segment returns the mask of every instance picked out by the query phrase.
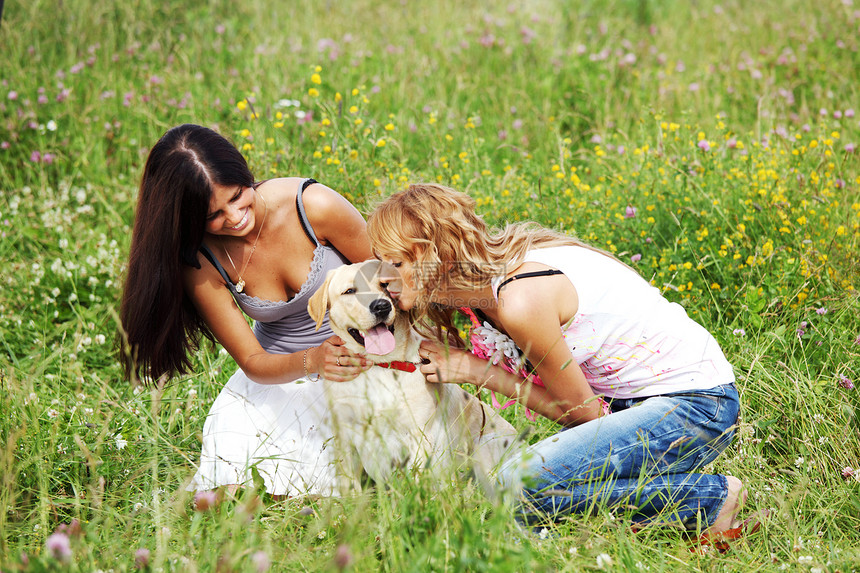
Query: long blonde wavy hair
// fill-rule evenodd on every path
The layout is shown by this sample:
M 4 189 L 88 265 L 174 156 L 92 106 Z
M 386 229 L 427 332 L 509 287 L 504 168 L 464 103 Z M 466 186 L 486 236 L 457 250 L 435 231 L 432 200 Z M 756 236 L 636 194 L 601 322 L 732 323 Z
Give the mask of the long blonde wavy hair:
M 395 258 L 413 263 L 418 294 L 415 307 L 411 311 L 414 323 L 422 332 L 440 340 L 459 344 L 459 337 L 454 337 L 453 316 L 456 308 L 430 303 L 432 293 L 443 285 L 449 289 L 475 290 L 490 285 L 493 279 L 518 266 L 531 249 L 559 246 L 580 246 L 604 253 L 572 237 L 546 228 L 534 223 L 508 224 L 504 229 L 492 231 L 475 211 L 476 202 L 467 194 L 434 183 L 418 183 L 392 195 L 380 204 L 368 218 L 367 229 L 372 247 L 377 256 Z

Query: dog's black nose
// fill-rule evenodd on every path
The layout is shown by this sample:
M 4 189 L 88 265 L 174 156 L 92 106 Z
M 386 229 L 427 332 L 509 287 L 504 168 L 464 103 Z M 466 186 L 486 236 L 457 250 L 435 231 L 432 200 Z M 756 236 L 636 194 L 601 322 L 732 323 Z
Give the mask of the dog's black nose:
M 370 310 L 376 318 L 382 319 L 386 317 L 390 313 L 392 309 L 392 305 L 388 300 L 384 299 L 375 299 L 369 306 Z

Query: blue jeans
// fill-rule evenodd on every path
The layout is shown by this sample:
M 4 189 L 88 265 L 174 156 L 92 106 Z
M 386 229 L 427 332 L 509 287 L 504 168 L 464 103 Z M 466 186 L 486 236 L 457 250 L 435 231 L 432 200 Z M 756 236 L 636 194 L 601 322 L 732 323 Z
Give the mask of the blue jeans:
M 691 473 L 714 460 L 732 441 L 739 411 L 739 396 L 733 383 L 710 389 L 641 398 L 612 400 L 610 415 L 562 431 L 533 445 L 520 457 L 509 462 L 502 470 L 502 480 L 510 482 L 516 472 L 524 476 L 524 498 L 521 506 L 523 519 L 529 523 L 562 517 L 567 514 L 588 512 L 597 504 L 631 510 L 634 521 L 645 523 L 677 521 L 687 529 L 705 528 L 713 523 L 727 497 L 727 481 L 724 476 Z

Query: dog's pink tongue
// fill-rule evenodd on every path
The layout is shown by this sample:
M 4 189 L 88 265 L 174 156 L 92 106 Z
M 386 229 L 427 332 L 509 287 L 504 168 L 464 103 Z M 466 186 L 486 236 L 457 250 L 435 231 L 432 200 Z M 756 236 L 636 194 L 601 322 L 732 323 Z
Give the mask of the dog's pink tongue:
M 385 355 L 393 351 L 395 347 L 395 339 L 393 335 L 384 325 L 380 324 L 365 334 L 365 348 L 368 353 L 378 355 Z

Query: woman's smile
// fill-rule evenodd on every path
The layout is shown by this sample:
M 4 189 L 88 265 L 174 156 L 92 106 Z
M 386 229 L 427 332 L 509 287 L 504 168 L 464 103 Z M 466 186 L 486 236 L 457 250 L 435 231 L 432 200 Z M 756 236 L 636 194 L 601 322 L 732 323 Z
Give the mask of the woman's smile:
M 243 229 L 247 224 L 249 220 L 249 209 L 250 208 L 246 207 L 242 218 L 239 223 L 235 226 L 230 227 L 228 228 L 234 231 L 239 231 Z

